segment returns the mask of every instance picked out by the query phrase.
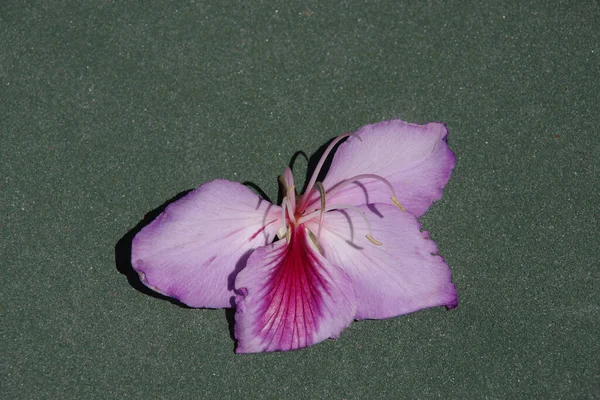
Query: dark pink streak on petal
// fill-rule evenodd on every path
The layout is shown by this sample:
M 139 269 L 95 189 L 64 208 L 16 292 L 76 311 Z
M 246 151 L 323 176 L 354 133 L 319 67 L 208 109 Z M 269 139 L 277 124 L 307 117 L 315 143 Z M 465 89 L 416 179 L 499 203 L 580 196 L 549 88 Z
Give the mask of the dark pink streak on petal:
M 262 232 L 266 229 L 266 227 L 275 222 L 277 221 L 275 220 L 273 220 L 268 223 L 264 225 L 258 230 L 253 234 L 251 236 L 248 240 L 248 241 L 252 241 L 254 239 Z
M 266 246 L 257 248 L 250 256 L 245 266 L 236 277 L 235 285 L 237 289 L 236 304 L 236 323 L 235 334 L 238 341 L 237 353 L 246 353 L 268 351 L 285 351 L 306 347 L 324 340 L 329 337 L 338 337 L 344 328 L 350 324 L 356 312 L 356 298 L 352 283 L 345 273 L 322 256 L 311 242 L 304 227 L 291 227 L 290 243 L 282 240 Z
M 321 273 L 327 273 L 317 258 L 308 248 L 307 236 L 304 228 L 296 228 L 292 234 L 292 238 L 288 246 L 282 247 L 280 251 L 280 264 L 276 265 L 268 286 L 268 291 L 261 306 L 262 317 L 257 327 L 256 334 L 261 335 L 261 329 L 264 342 L 277 342 L 294 347 L 303 347 L 307 345 L 306 341 L 312 342 L 312 335 L 318 328 L 318 321 L 322 316 L 322 299 L 318 292 L 329 293 L 328 282 L 321 278 Z

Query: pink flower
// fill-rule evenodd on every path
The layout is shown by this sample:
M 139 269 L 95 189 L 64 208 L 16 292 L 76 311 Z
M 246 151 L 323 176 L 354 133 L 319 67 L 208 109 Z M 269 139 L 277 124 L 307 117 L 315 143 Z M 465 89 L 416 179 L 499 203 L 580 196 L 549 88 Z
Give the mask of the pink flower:
M 215 308 L 236 307 L 235 332 L 238 353 L 291 350 L 305 347 L 339 335 L 355 319 L 379 319 L 392 317 L 435 306 L 456 307 L 457 291 L 451 280 L 451 272 L 427 232 L 421 232 L 418 220 L 434 201 L 438 200 L 455 164 L 455 157 L 446 144 L 447 130 L 443 124 L 431 123 L 421 126 L 396 120 L 365 126 L 355 133 L 341 135 L 329 145 L 302 195 L 297 195 L 291 170 L 286 168 L 281 180 L 286 194 L 280 206 L 270 204 L 239 183 L 222 180 L 209 181 L 174 203 L 135 236 L 132 247 L 132 264 L 146 286 L 191 306 Z M 336 144 L 346 138 L 335 154 L 329 171 L 322 183 L 315 181 L 326 158 Z

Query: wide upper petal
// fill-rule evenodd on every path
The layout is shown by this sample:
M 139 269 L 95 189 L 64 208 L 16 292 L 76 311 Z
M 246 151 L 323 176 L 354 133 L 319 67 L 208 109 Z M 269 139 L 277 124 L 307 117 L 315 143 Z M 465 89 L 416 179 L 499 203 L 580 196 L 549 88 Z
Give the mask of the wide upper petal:
M 224 180 L 215 180 L 205 184 L 168 206 L 165 211 L 136 235 L 132 244 L 132 265 L 147 286 L 163 294 L 173 297 L 190 306 L 216 308 L 231 307 L 233 299 L 233 285 L 237 272 L 244 267 L 249 254 L 257 247 L 271 242 L 278 228 L 281 217 L 280 208 L 260 198 L 244 185 Z
M 455 157 L 446 142 L 447 128 L 442 123 L 430 123 L 421 126 L 398 120 L 390 120 L 362 127 L 356 134 L 361 138 L 351 137 L 340 145 L 333 158 L 331 166 L 323 183 L 327 191 L 327 204 L 339 203 L 358 205 L 376 203 L 392 204 L 390 200 L 391 194 L 390 189 L 380 181 L 372 179 L 362 179 L 337 191 L 333 188 L 339 183 L 358 175 L 369 174 L 376 174 L 389 181 L 395 189 L 399 201 L 408 211 L 418 216 L 423 215 L 432 203 L 441 198 L 443 188 L 449 179 L 455 164 Z
M 325 216 L 319 241 L 325 257 L 334 264 L 340 266 L 350 277 L 354 285 L 358 303 L 356 319 L 372 318 L 376 319 L 391 317 L 435 306 L 446 306 L 450 308 L 457 306 L 457 294 L 455 286 L 451 281 L 451 272 L 447 264 L 437 253 L 437 246 L 428 236 L 428 232 L 420 232 L 420 225 L 414 215 L 385 204 L 378 204 L 358 207 L 365 214 L 371 226 L 373 237 L 383 243 L 381 246 L 374 245 L 365 237 L 369 232 L 367 225 L 361 217 L 349 210 L 327 212 Z
M 271 351 L 285 351 L 306 347 L 332 337 L 338 337 L 341 333 L 353 320 L 356 309 L 356 300 L 353 287 L 348 277 L 343 271 L 321 256 L 310 240 L 304 228 L 300 227 L 293 229 L 289 245 L 285 239 L 267 246 L 258 248 L 249 258 L 246 268 L 239 273 L 236 279 L 236 284 L 239 294 L 236 298 L 235 334 L 238 341 L 237 353 L 244 353 Z

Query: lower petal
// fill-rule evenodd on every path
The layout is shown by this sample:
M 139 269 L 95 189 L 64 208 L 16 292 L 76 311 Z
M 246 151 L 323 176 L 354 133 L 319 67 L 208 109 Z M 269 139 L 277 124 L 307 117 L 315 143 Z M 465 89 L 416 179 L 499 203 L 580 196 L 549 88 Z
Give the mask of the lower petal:
M 320 241 L 324 256 L 333 263 L 340 266 L 350 277 L 354 285 L 358 303 L 356 319 L 372 318 L 376 319 L 392 317 L 430 307 L 439 306 L 456 307 L 458 301 L 456 288 L 451 281 L 451 272 L 447 264 L 437 253 L 437 246 L 428 236 L 427 232 L 421 232 L 419 223 L 414 215 L 385 204 L 377 204 L 359 207 L 365 214 L 370 223 L 373 237 L 383 243 L 379 246 L 374 245 L 365 236 L 370 233 L 365 221 L 356 215 L 341 211 L 328 212 L 323 223 Z
M 138 272 L 143 283 L 155 291 L 177 299 L 192 307 L 226 308 L 232 306 L 235 275 L 243 268 L 250 253 L 256 248 L 272 241 L 279 224 L 281 212 L 279 207 L 259 198 L 248 188 L 238 183 L 222 180 L 216 180 L 204 184 L 167 207 L 165 211 L 136 235 L 132 244 L 132 266 Z
M 348 276 L 340 269 L 321 256 L 312 244 L 304 228 L 300 226 L 291 231 L 291 240 L 287 244 L 285 239 L 258 249 L 249 257 L 246 268 L 239 273 L 236 279 L 236 287 L 239 293 L 236 299 L 237 306 L 235 332 L 238 342 L 237 353 L 248 353 L 268 351 L 285 351 L 303 348 L 322 341 L 330 337 L 338 337 L 341 333 L 353 320 L 356 309 L 356 300 L 352 284 Z

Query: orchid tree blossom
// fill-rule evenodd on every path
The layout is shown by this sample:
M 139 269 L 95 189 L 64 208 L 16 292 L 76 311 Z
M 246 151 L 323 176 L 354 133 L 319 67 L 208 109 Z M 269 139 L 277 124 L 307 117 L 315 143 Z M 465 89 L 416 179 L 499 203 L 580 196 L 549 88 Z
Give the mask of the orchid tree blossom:
M 136 235 L 132 245 L 132 264 L 144 284 L 158 292 L 177 299 L 189 306 L 215 308 L 236 307 L 235 332 L 238 353 L 294 350 L 336 337 L 354 320 L 388 318 L 435 306 L 457 307 L 458 301 L 449 266 L 437 253 L 437 246 L 421 228 L 417 218 L 424 214 L 433 202 L 439 199 L 455 165 L 455 157 L 446 144 L 447 129 L 441 122 L 419 125 L 393 120 L 365 126 L 356 132 L 340 135 L 326 149 L 303 193 L 298 195 L 291 170 L 286 167 L 280 179 L 285 195 L 280 206 L 269 203 L 241 184 L 224 180 L 209 181 L 167 207 L 165 211 Z M 323 182 L 317 182 L 317 177 L 330 153 L 343 139 L 334 155 L 328 172 Z

